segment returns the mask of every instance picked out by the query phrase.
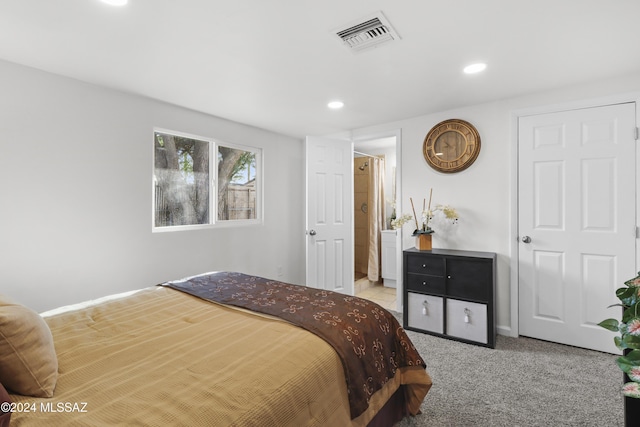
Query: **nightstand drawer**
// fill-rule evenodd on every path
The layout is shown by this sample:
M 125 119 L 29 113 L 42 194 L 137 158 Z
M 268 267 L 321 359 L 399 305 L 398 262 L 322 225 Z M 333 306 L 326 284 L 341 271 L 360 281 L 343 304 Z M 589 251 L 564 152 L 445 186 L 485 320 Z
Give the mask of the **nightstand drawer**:
M 408 292 L 408 327 L 414 328 L 437 333 L 442 334 L 444 330 L 443 325 L 443 299 L 439 297 Z
M 487 333 L 488 329 L 487 320 L 487 305 L 451 299 L 447 299 L 446 304 L 446 309 L 447 335 L 470 340 L 486 344 L 488 343 L 488 338 Z
M 443 258 L 437 257 L 411 256 L 407 256 L 407 273 L 426 274 L 434 276 L 440 276 L 444 277 L 444 272 L 445 270 Z
M 444 294 L 445 290 L 445 281 L 444 277 L 440 277 L 420 274 L 416 274 L 408 273 L 407 276 L 407 289 L 417 291 L 435 293 Z

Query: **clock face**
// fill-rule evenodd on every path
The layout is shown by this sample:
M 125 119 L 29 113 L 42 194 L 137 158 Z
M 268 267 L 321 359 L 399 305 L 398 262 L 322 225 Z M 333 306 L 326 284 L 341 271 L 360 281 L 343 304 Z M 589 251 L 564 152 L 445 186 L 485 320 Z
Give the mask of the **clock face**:
M 433 147 L 436 156 L 438 156 L 442 161 L 449 162 L 460 158 L 466 150 L 467 143 L 463 135 L 454 131 L 446 131 L 439 136 L 435 141 Z
M 465 121 L 456 119 L 450 119 L 442 122 L 433 127 L 426 137 L 423 146 L 423 152 L 425 159 L 431 167 L 439 171 L 447 173 L 457 172 L 465 169 L 473 163 L 479 154 L 480 146 L 480 138 L 476 129 L 469 123 Z

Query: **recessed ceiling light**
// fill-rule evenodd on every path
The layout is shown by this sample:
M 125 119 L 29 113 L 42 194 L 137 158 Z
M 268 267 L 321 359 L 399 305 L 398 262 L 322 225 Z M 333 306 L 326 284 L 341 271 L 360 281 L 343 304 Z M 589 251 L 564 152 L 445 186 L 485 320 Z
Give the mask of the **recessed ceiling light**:
M 463 69 L 464 73 L 468 74 L 472 74 L 480 72 L 486 69 L 487 65 L 484 63 L 476 63 L 468 66 Z
M 339 109 L 343 107 L 344 105 L 345 104 L 341 101 L 335 100 L 337 101 L 332 101 L 327 104 L 328 107 L 332 109 Z
M 102 2 L 112 6 L 123 6 L 127 4 L 128 2 L 128 0 L 101 0 Z

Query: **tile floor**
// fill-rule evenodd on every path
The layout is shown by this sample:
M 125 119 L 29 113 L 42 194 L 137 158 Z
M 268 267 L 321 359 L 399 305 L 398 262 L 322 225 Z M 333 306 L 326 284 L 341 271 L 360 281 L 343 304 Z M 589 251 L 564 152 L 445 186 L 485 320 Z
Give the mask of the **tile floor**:
M 394 288 L 384 287 L 381 283 L 375 282 L 370 282 L 366 277 L 355 280 L 355 290 L 356 296 L 372 301 L 389 310 L 397 311 L 396 302 L 396 289 Z

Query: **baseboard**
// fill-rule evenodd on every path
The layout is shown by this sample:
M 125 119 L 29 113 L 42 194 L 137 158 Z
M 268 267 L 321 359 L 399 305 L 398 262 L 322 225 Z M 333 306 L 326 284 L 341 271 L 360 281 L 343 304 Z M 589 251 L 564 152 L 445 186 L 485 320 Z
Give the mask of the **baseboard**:
M 511 337 L 516 337 L 513 333 L 511 329 L 511 327 L 497 325 L 496 327 L 496 331 L 498 335 L 501 335 Z

